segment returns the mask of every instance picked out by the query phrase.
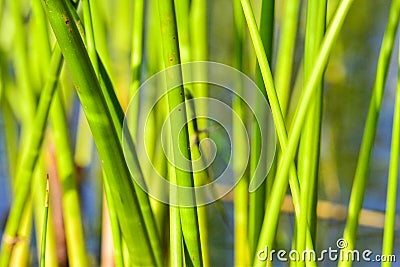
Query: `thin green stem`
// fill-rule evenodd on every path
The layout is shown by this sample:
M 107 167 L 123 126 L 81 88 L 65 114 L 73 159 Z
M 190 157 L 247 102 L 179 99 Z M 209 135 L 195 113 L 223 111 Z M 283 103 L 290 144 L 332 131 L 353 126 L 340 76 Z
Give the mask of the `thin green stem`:
M 35 182 L 32 185 L 32 190 L 34 193 L 34 218 L 36 233 L 38 237 L 42 236 L 43 226 L 44 222 L 43 220 L 45 211 L 43 207 L 45 202 L 45 194 L 43 194 L 46 190 L 47 179 L 43 179 L 47 174 L 44 162 L 44 155 L 41 155 L 38 161 L 33 178 Z M 54 222 L 52 214 L 51 209 L 49 209 L 49 215 L 47 224 L 46 251 L 46 266 L 58 266 L 57 249 Z M 37 247 L 41 247 L 42 242 L 40 238 L 37 238 Z M 37 254 L 39 259 L 40 259 L 42 251 L 38 249 Z
M 46 258 L 45 260 L 46 254 L 47 232 L 48 213 L 49 207 L 49 180 L 47 176 L 46 185 L 45 198 L 44 209 L 43 228 L 42 233 L 41 250 L 40 265 L 41 267 L 45 267 Z
M 264 216 L 266 197 L 266 182 L 265 179 L 261 186 L 255 191 L 250 193 L 249 206 L 249 242 L 251 255 L 254 255 Z M 260 23 L 259 31 L 262 42 L 264 46 L 268 62 L 272 62 L 273 41 L 274 21 L 274 1 L 268 0 L 263 0 L 262 3 Z M 253 121 L 253 132 L 251 148 L 250 171 L 250 177 L 254 177 L 256 175 L 255 171 L 260 163 L 261 165 L 260 173 L 266 174 L 267 162 L 266 158 L 261 158 L 262 134 L 267 129 L 260 129 L 259 124 L 255 118 Z M 257 62 L 256 71 L 256 84 L 261 91 L 265 98 L 267 98 L 266 92 L 259 66 Z M 267 115 L 264 111 L 259 113 L 265 115 L 259 120 L 267 120 Z M 256 109 L 260 109 L 260 102 L 256 100 Z
M 262 249 L 264 246 L 271 247 L 273 242 L 279 216 L 279 209 L 275 208 L 281 206 L 286 188 L 289 171 L 291 172 L 291 186 L 296 212 L 299 216 L 299 187 L 296 188 L 296 182 L 293 178 L 293 162 L 297 147 L 298 141 L 307 110 L 308 104 L 319 80 L 320 80 L 328 60 L 329 54 L 341 28 L 345 17 L 353 1 L 351 0 L 343 0 L 340 4 L 329 28 L 328 29 L 315 62 L 314 69 L 307 83 L 296 112 L 294 121 L 289 134 L 289 141 L 287 138 L 283 117 L 273 82 L 267 58 L 259 35 L 249 0 L 242 0 L 242 5 L 246 18 L 253 43 L 260 66 L 269 99 L 278 137 L 283 151 L 283 156 L 278 167 L 277 175 L 271 193 L 272 194 L 268 202 L 266 217 L 268 221 L 264 220 L 257 251 Z M 311 236 L 307 236 L 307 248 L 311 247 Z M 260 267 L 262 264 L 255 256 L 255 264 Z
M 298 162 L 299 179 L 301 184 L 301 213 L 299 218 L 299 229 L 297 229 L 297 243 L 296 248 L 301 254 L 305 248 L 307 226 L 309 225 L 313 241 L 315 244 L 316 224 L 317 185 L 320 143 L 322 115 L 322 78 L 321 76 L 320 86 L 316 89 L 313 102 L 312 103 L 305 122 L 300 143 Z M 307 10 L 307 19 L 304 62 L 305 66 L 304 72 L 305 82 L 312 71 L 314 61 L 325 31 L 326 9 L 327 5 L 326 1 L 316 0 L 309 0 Z
M 393 250 L 395 233 L 396 209 L 397 194 L 398 180 L 399 169 L 400 149 L 400 67 L 398 73 L 397 89 L 396 96 L 394 112 L 393 125 L 392 136 L 391 153 L 389 169 L 388 182 L 387 188 L 386 209 L 386 213 L 383 238 L 382 254 L 388 257 L 393 254 Z M 388 261 L 382 263 L 382 267 L 389 267 L 393 264 Z M 400 65 L 400 52 L 398 56 L 399 58 L 399 67 Z
M 180 267 L 184 266 L 184 259 L 183 255 L 184 255 L 182 227 L 181 222 L 179 207 L 176 207 L 170 204 L 169 208 L 170 218 L 170 255 L 169 253 L 170 261 L 170 266 Z M 174 168 L 169 166 L 168 168 L 169 172 L 169 177 L 171 184 L 177 184 L 176 175 Z M 170 197 L 171 201 L 176 201 L 178 197 L 178 193 L 174 187 L 171 187 L 170 193 Z M 169 148 L 169 153 L 172 153 L 172 147 Z
M 288 149 L 286 128 L 273 82 L 272 75 L 269 65 L 257 27 L 250 3 L 248 0 L 242 0 L 242 6 L 256 53 L 267 93 L 271 107 L 272 112 L 278 137 L 283 153 Z M 271 247 L 274 239 L 279 216 L 279 209 L 276 207 L 280 207 L 287 187 L 287 172 L 286 175 L 282 177 L 277 181 L 274 184 L 271 197 L 268 202 L 260 237 L 256 251 L 260 251 L 265 244 L 269 247 Z M 300 211 L 300 197 L 299 186 L 293 159 L 288 163 L 290 168 L 290 186 L 292 190 L 293 198 L 296 214 L 299 215 Z M 311 237 L 308 233 L 307 240 L 307 248 L 312 249 Z M 262 264 L 256 257 L 254 264 Z M 268 239 L 266 243 L 261 240 Z M 267 226 L 267 217 L 268 219 L 268 229 Z M 266 232 L 268 230 L 268 235 Z
M 40 149 L 42 144 L 51 103 L 56 87 L 57 81 L 61 66 L 61 56 L 60 52 L 56 46 L 52 59 L 48 79 L 41 95 L 34 121 L 32 127 L 32 132 L 28 139 L 26 147 L 23 148 L 22 156 L 20 166 L 17 171 L 16 179 L 21 186 L 17 186 L 16 196 L 11 208 L 9 218 L 8 218 L 3 238 L 0 261 L 0 265 L 4 266 L 8 265 L 10 254 L 13 246 L 12 243 L 5 241 L 4 237 L 11 240 L 16 238 L 17 231 L 22 217 L 22 213 L 30 191 L 31 174 L 32 174 L 37 161 Z
M 132 47 L 131 62 L 131 79 L 129 93 L 131 97 L 135 95 L 140 87 L 141 79 L 143 52 L 143 37 L 145 4 L 145 0 L 138 0 L 134 1 L 133 18 Z M 139 97 L 134 98 L 130 101 L 137 101 L 134 103 L 130 103 L 130 105 L 133 105 L 138 108 L 133 109 L 130 118 L 132 120 L 131 125 L 136 125 L 131 131 L 137 131 L 139 116 L 139 107 L 140 109 Z M 133 132 L 132 135 L 135 139 L 137 133 Z
M 367 182 L 371 154 L 375 138 L 377 128 L 377 124 L 381 106 L 389 65 L 397 31 L 400 15 L 400 0 L 393 0 L 388 18 L 388 22 L 382 44 L 379 57 L 374 87 L 372 93 L 362 142 L 355 175 L 352 188 L 348 210 L 348 216 L 343 236 L 347 243 L 347 247 L 341 251 L 344 255 L 343 259 L 339 264 L 340 267 L 351 266 L 351 261 L 345 259 L 349 251 L 354 249 L 357 237 L 358 223 Z

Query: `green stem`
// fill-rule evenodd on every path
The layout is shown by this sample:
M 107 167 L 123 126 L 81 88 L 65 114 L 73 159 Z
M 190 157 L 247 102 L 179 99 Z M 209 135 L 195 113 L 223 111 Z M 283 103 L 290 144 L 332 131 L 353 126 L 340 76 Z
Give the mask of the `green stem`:
M 242 5 L 253 43 L 261 71 L 271 108 L 279 141 L 284 154 L 287 149 L 291 147 L 287 145 L 287 135 L 286 128 L 273 82 L 272 75 L 269 65 L 257 27 L 257 26 L 249 0 L 242 0 Z M 280 209 L 276 207 L 280 207 L 286 190 L 288 181 L 287 178 L 288 173 L 281 177 L 274 183 L 272 190 L 271 195 L 268 201 L 267 206 L 266 213 L 261 231 L 261 235 L 258 242 L 257 251 L 261 250 L 266 243 L 268 247 L 271 247 L 275 236 L 280 210 Z M 296 213 L 298 216 L 300 212 L 300 191 L 296 173 L 296 169 L 292 160 L 286 163 L 290 164 L 286 171 L 290 171 L 290 179 L 289 181 L 293 196 L 293 201 Z M 311 237 L 308 232 L 307 239 L 307 248 L 312 249 Z M 254 264 L 262 264 L 256 257 Z M 267 238 L 267 243 L 261 241 Z
M 49 200 L 49 180 L 47 176 L 46 185 L 45 199 L 44 208 L 45 209 L 44 212 L 43 227 L 42 234 L 41 250 L 40 265 L 41 267 L 45 267 L 46 248 L 47 236 L 47 224 L 48 220 Z
M 322 115 L 322 76 L 320 84 L 316 90 L 314 97 L 315 101 L 313 101 L 307 116 L 303 130 L 300 144 L 298 164 L 299 177 L 301 185 L 301 213 L 299 218 L 299 229 L 297 229 L 297 243 L 296 248 L 301 254 L 305 248 L 307 226 L 309 225 L 313 241 L 315 244 L 316 226 L 316 211 L 317 197 L 318 171 Z M 314 61 L 325 31 L 326 9 L 327 5 L 326 1 L 316 0 L 310 0 L 308 4 L 304 63 L 305 67 L 304 72 L 305 80 L 307 80 L 312 70 Z
M 179 166 L 185 166 L 185 171 L 170 165 L 169 167 L 174 169 L 178 186 L 190 187 L 194 187 L 192 168 L 190 160 L 191 156 L 190 145 L 188 133 L 187 118 L 185 105 L 180 110 L 180 112 L 174 113 L 170 126 L 172 135 L 172 152 L 175 163 Z M 160 23 L 163 40 L 164 62 L 166 68 L 180 63 L 180 56 L 174 4 L 174 0 L 158 0 L 159 7 Z M 202 266 L 202 258 L 199 227 L 196 207 L 179 207 L 184 243 L 193 266 Z M 183 85 L 167 93 L 168 108 L 170 113 L 177 106 L 185 102 Z M 167 85 L 178 81 L 178 84 L 182 84 L 182 73 L 167 72 L 166 77 Z M 187 198 L 191 199 L 195 202 L 195 195 L 183 196 L 178 193 L 178 204 L 180 198 Z M 174 133 L 179 133 L 182 126 L 182 134 L 174 135 Z
M 264 216 L 266 197 L 266 182 L 265 179 L 261 186 L 255 191 L 250 193 L 249 206 L 249 242 L 251 255 L 254 255 L 258 240 L 259 234 L 261 230 L 262 223 Z M 273 39 L 274 21 L 274 1 L 268 0 L 263 0 L 262 4 L 260 24 L 259 30 L 261 39 L 264 46 L 268 62 L 272 62 Z M 251 146 L 250 173 L 250 177 L 257 175 L 255 172 L 259 163 L 262 167 L 259 173 L 266 174 L 267 162 L 266 158 L 261 158 L 262 134 L 267 129 L 260 129 L 259 124 L 255 118 L 253 121 L 253 133 Z M 257 86 L 261 91 L 265 98 L 267 97 L 259 65 L 257 63 L 256 70 L 256 82 Z M 262 112 L 264 116 L 259 120 L 268 120 L 266 113 Z M 256 109 L 260 109 L 259 105 L 260 101 L 256 101 Z
M 378 62 L 374 87 L 372 93 L 362 142 L 351 194 L 348 210 L 348 216 L 343 236 L 348 245 L 342 252 L 344 255 L 344 260 L 339 263 L 340 267 L 351 266 L 351 261 L 346 261 L 346 256 L 350 250 L 354 250 L 356 241 L 358 228 L 358 223 L 367 182 L 371 154 L 375 138 L 377 128 L 377 124 L 381 106 L 390 60 L 394 44 L 398 26 L 400 14 L 400 0 L 393 0 L 388 18 L 388 22 L 382 44 Z
M 395 103 L 393 123 L 392 138 L 391 153 L 389 169 L 388 182 L 387 188 L 386 211 L 385 223 L 384 230 L 383 239 L 382 254 L 388 257 L 393 254 L 393 249 L 395 233 L 396 209 L 397 193 L 398 179 L 399 169 L 400 147 L 400 67 L 398 71 L 398 76 L 396 98 Z M 389 261 L 381 263 L 383 267 L 390 267 L 391 263 Z M 400 65 L 400 52 L 399 54 L 399 67 Z
M 343 237 L 347 242 L 348 246 L 342 251 L 345 255 L 349 251 L 354 249 L 357 237 L 358 221 L 362 207 L 370 163 L 371 154 L 375 138 L 379 114 L 382 103 L 383 94 L 391 56 L 396 36 L 400 14 L 400 0 L 393 0 L 389 15 L 388 22 L 383 40 L 379 57 L 374 87 L 372 93 L 362 142 L 352 189 L 351 193 L 347 220 L 343 235 Z M 344 260 L 339 263 L 340 267 L 351 266 L 351 262 Z
M 70 259 L 70 263 L 74 266 L 83 266 L 88 264 L 87 254 L 85 247 L 85 241 L 83 233 L 79 197 L 73 160 L 72 153 L 67 133 L 68 129 L 64 107 L 60 96 L 60 92 L 56 92 L 53 106 L 52 107 L 52 123 L 56 149 L 57 166 L 62 188 L 62 197 L 65 231 L 68 255 Z
M 328 29 L 315 62 L 314 69 L 306 85 L 295 115 L 293 125 L 289 134 L 289 139 L 288 141 L 282 113 L 279 104 L 267 58 L 259 35 L 249 0 L 242 0 L 242 5 L 246 18 L 253 43 L 260 66 L 269 99 L 278 137 L 283 151 L 283 156 L 278 167 L 277 175 L 271 193 L 268 203 L 266 217 L 269 220 L 264 220 L 258 244 L 258 250 L 263 249 L 265 245 L 271 248 L 275 236 L 279 215 L 279 208 L 281 205 L 286 188 L 289 171 L 290 170 L 291 186 L 296 213 L 299 216 L 299 189 L 296 185 L 294 177 L 295 172 L 293 162 L 302 126 L 307 110 L 308 104 L 319 80 L 320 80 L 328 60 L 329 54 L 341 28 L 345 17 L 353 1 L 351 0 L 344 0 L 341 2 L 329 28 Z M 311 236 L 307 236 L 307 248 L 311 247 Z M 255 256 L 255 262 L 257 266 L 263 265 Z
M 17 187 L 15 199 L 12 205 L 5 229 L 4 236 L 9 239 L 13 239 L 17 238 L 16 234 L 22 217 L 22 213 L 28 197 L 30 190 L 31 175 L 36 164 L 45 133 L 45 129 L 52 99 L 56 86 L 61 66 L 61 55 L 56 45 L 51 62 L 49 75 L 45 87 L 42 92 L 32 128 L 32 132 L 28 139 L 26 147 L 23 148 L 22 156 L 20 166 L 17 171 L 16 179 L 21 186 Z M 0 259 L 0 266 L 4 266 L 8 265 L 10 254 L 12 250 L 12 243 L 8 242 L 5 242 L 3 237 Z
M 250 266 L 250 249 L 248 235 L 248 224 L 249 216 L 248 207 L 249 201 L 248 190 L 249 182 L 248 171 L 244 175 L 239 181 L 234 190 L 234 260 L 235 266 Z M 240 0 L 233 0 L 234 21 L 235 25 L 234 32 L 234 51 L 235 55 L 234 60 L 234 65 L 237 70 L 242 71 L 243 69 L 243 54 L 244 32 L 245 18 L 240 4 Z M 246 154 L 239 150 L 244 146 L 242 146 L 245 136 L 240 136 L 241 131 L 235 130 L 240 126 L 234 124 L 233 148 L 238 149 L 233 155 L 234 167 L 235 173 L 237 173 L 241 163 L 249 159 L 244 158 Z M 240 98 L 235 97 L 233 101 L 233 109 L 239 116 L 242 122 L 246 120 L 246 115 L 244 111 L 243 104 Z M 235 80 L 238 90 L 243 90 L 243 86 L 239 77 Z
M 279 102 L 284 116 L 287 112 L 292 77 L 294 53 L 297 33 L 298 17 L 300 4 L 300 0 L 292 0 L 290 1 L 284 1 L 284 3 L 281 26 L 282 28 L 280 34 L 277 56 L 275 80 L 276 88 L 278 94 Z
M 134 1 L 133 18 L 134 19 L 133 24 L 132 41 L 131 70 L 130 97 L 134 96 L 137 92 L 140 86 L 141 80 L 143 44 L 143 34 L 145 4 L 144 0 L 138 0 Z M 132 120 L 131 125 L 137 126 L 132 129 L 133 132 L 132 135 L 136 139 L 136 133 L 138 125 L 140 104 L 139 103 L 139 97 L 131 99 L 137 102 L 129 104 L 137 107 L 130 112 L 136 112 L 130 115 L 130 119 Z
M 126 164 L 120 141 L 122 133 L 122 117 L 118 116 L 121 112 L 121 108 L 117 102 L 113 91 L 108 90 L 109 96 L 103 94 L 93 68 L 70 9 L 65 2 L 57 0 L 43 1 L 49 20 L 70 70 L 80 99 L 90 126 L 99 155 L 102 160 L 104 171 L 109 182 L 121 226 L 121 230 L 127 242 L 131 261 L 139 265 L 154 265 L 161 266 L 161 251 L 156 229 L 146 194 L 140 190 L 135 190 L 136 184 L 131 179 L 131 175 Z M 132 147 L 133 167 L 132 174 L 140 179 L 142 176 L 134 147 Z

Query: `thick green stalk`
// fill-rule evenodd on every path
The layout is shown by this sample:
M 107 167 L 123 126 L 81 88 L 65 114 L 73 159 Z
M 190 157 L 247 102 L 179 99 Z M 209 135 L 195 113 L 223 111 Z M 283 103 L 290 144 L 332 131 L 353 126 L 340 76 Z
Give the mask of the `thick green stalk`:
M 268 63 L 257 28 L 249 0 L 242 0 L 242 5 L 249 27 L 250 33 L 260 66 L 269 99 L 278 137 L 283 151 L 283 156 L 278 167 L 277 175 L 268 204 L 266 217 L 268 221 L 264 220 L 260 238 L 259 239 L 258 249 L 262 249 L 266 245 L 271 248 L 273 242 L 279 216 L 279 210 L 275 207 L 280 207 L 282 202 L 287 185 L 287 181 L 289 170 L 292 172 L 293 161 L 297 148 L 298 140 L 306 113 L 308 104 L 327 63 L 329 54 L 341 28 L 345 17 L 353 1 L 351 0 L 343 0 L 340 4 L 325 37 L 315 63 L 314 69 L 307 83 L 299 104 L 289 136 L 289 140 L 287 140 L 285 127 L 282 114 L 277 97 Z M 295 181 L 292 181 L 291 186 L 296 212 L 298 215 L 299 195 L 298 188 L 295 188 Z M 307 237 L 307 248 L 311 243 L 311 237 Z M 255 262 L 257 266 L 263 265 L 255 257 Z
M 203 120 L 194 119 L 188 123 L 188 130 L 189 136 L 198 138 L 192 145 L 191 151 L 191 155 L 192 159 L 198 159 L 200 168 L 203 171 L 196 171 L 193 173 L 194 185 L 196 187 L 204 186 L 212 179 L 211 174 L 208 168 L 205 168 L 206 158 L 205 154 L 206 152 L 201 149 L 199 145 L 201 140 L 202 140 L 201 133 L 198 128 L 198 122 Z M 203 266 L 206 267 L 210 266 L 210 260 L 208 238 L 208 230 L 207 209 L 212 208 L 209 205 L 197 206 L 197 212 L 199 227 L 200 239 L 202 251 Z M 189 104 L 187 111 L 190 118 L 197 118 L 196 114 L 195 105 Z M 186 91 L 187 99 L 192 99 L 190 94 Z M 213 204 L 218 206 L 218 202 Z
M 26 147 L 23 148 L 22 156 L 20 166 L 17 170 L 16 179 L 20 186 L 17 187 L 16 195 L 10 211 L 5 230 L 4 238 L 3 239 L 1 252 L 0 265 L 8 265 L 9 257 L 13 246 L 11 242 L 5 240 L 5 239 L 12 240 L 16 238 L 17 231 L 22 217 L 22 213 L 30 191 L 30 186 L 31 176 L 35 167 L 43 140 L 48 116 L 53 95 L 56 88 L 57 81 L 61 66 L 60 62 L 55 49 L 55 52 L 51 62 L 49 75 L 45 87 L 42 92 L 32 128 L 32 132 L 27 142 Z
M 175 171 L 178 186 L 193 187 L 194 185 L 191 162 L 185 159 L 191 159 L 190 143 L 188 133 L 186 108 L 183 106 L 180 112 L 174 114 L 170 125 L 172 136 L 172 152 L 175 163 L 181 166 L 185 166 L 185 171 L 170 165 Z M 164 63 L 166 68 L 180 63 L 180 59 L 179 44 L 177 30 L 174 4 L 174 0 L 158 0 L 159 7 L 160 23 L 163 39 Z M 185 246 L 189 255 L 191 262 L 194 266 L 202 266 L 202 258 L 198 220 L 196 207 L 179 207 L 183 237 Z M 185 102 L 184 94 L 184 90 L 183 86 L 179 86 L 167 94 L 168 107 L 170 112 L 177 106 Z M 177 81 L 182 84 L 182 73 L 175 73 L 166 71 L 166 77 L 167 85 Z M 195 204 L 195 195 L 183 196 L 178 193 L 178 204 L 180 198 L 190 198 Z M 181 127 L 183 134 L 173 135 L 180 131 Z M 182 161 L 182 156 L 184 157 L 183 163 Z
M 190 43 L 191 48 L 190 52 L 191 60 L 194 61 L 204 61 L 208 60 L 208 36 L 207 32 L 208 28 L 207 13 L 207 1 L 201 0 L 191 0 L 190 11 L 189 25 Z M 197 83 L 191 85 L 193 97 L 195 98 L 204 97 L 208 97 L 209 91 L 208 85 L 205 83 Z M 195 73 L 201 77 L 207 77 L 207 69 L 204 67 L 195 64 L 192 72 Z M 196 112 L 200 114 L 207 114 L 207 110 L 208 108 L 206 104 L 200 105 L 195 105 Z M 203 130 L 207 128 L 207 119 L 197 119 L 197 123 L 199 130 Z M 207 156 L 208 151 L 201 151 Z
M 18 238 L 10 241 L 15 241 L 9 263 L 9 266 L 28 266 L 30 259 L 29 255 L 30 245 L 29 241 L 32 233 L 31 228 L 32 230 L 32 214 L 33 208 L 31 195 L 29 195 L 24 208 L 19 227 L 17 234 Z M 4 239 L 4 234 L 3 237 Z
M 248 191 L 249 181 L 248 172 L 243 176 L 239 181 L 234 190 L 234 255 L 234 262 L 235 266 L 249 266 L 251 261 L 248 234 L 248 221 L 249 217 L 248 206 Z M 242 71 L 243 69 L 243 51 L 245 18 L 240 4 L 240 0 L 233 0 L 234 22 L 235 26 L 234 31 L 234 51 L 235 55 L 233 64 L 237 70 Z M 239 136 L 242 131 L 234 130 L 239 126 L 234 124 L 233 146 L 237 152 L 233 154 L 234 168 L 235 173 L 237 173 L 241 163 L 249 159 L 244 158 L 246 154 L 241 151 L 244 136 Z M 233 101 L 233 109 L 238 114 L 242 121 L 246 120 L 242 101 L 237 96 Z M 238 90 L 243 90 L 243 85 L 239 77 L 235 80 L 235 84 Z
M 339 263 L 340 267 L 351 266 L 351 261 L 346 260 L 346 255 L 348 255 L 348 251 L 353 250 L 355 246 L 357 235 L 359 217 L 361 210 L 369 172 L 370 160 L 372 150 L 375 138 L 377 128 L 377 124 L 381 106 L 390 60 L 394 44 L 398 26 L 400 14 L 400 0 L 393 0 L 389 14 L 387 27 L 383 39 L 378 62 L 374 87 L 372 93 L 362 142 L 351 194 L 348 211 L 348 216 L 344 232 L 343 237 L 347 242 L 348 246 L 342 251 L 344 260 Z
M 131 47 L 132 17 L 132 11 L 135 1 L 125 0 L 121 0 L 117 1 L 113 1 L 110 7 L 111 7 L 110 30 L 109 35 L 110 47 L 110 51 L 113 51 L 113 67 L 115 75 L 115 83 L 118 97 L 125 108 L 125 104 L 129 99 L 129 79 L 130 75 L 129 70 Z
M 276 88 L 281 108 L 284 115 L 287 113 L 288 104 L 290 92 L 291 80 L 293 69 L 293 62 L 297 31 L 299 9 L 300 5 L 300 0 L 292 0 L 288 1 L 284 1 L 283 13 L 282 16 L 281 29 L 277 55 L 275 79 Z
M 190 13 L 190 31 L 191 53 L 191 57 L 193 61 L 200 61 L 207 60 L 208 56 L 208 50 L 207 17 L 207 1 L 199 0 L 191 0 Z M 208 90 L 206 85 L 204 90 Z
M 154 265 L 161 266 L 161 251 L 157 238 L 149 238 L 149 233 L 145 221 L 151 221 L 152 217 L 146 212 L 144 217 L 138 198 L 139 192 L 135 190 L 122 150 L 119 133 L 122 133 L 122 128 L 114 124 L 116 110 L 109 107 L 106 98 L 103 94 L 86 50 L 75 23 L 71 11 L 63 1 L 55 0 L 43 1 L 51 25 L 59 43 L 67 64 L 68 65 L 92 132 L 111 190 L 121 226 L 121 230 L 126 241 L 129 245 L 130 258 L 134 264 L 143 265 Z M 142 176 L 134 149 L 132 159 L 135 165 L 132 175 Z
M 322 115 L 322 76 L 320 84 L 316 90 L 314 96 L 315 101 L 312 102 L 306 118 L 301 138 L 298 160 L 298 166 L 299 178 L 301 186 L 301 208 L 299 220 L 299 229 L 297 229 L 297 243 L 296 248 L 301 254 L 305 247 L 307 226 L 309 226 L 313 241 L 315 244 L 316 226 L 316 211 L 317 197 L 318 171 L 321 129 Z M 307 19 L 304 62 L 304 80 L 307 80 L 312 70 L 314 61 L 325 31 L 326 11 L 327 5 L 326 1 L 316 0 L 309 0 L 307 10 Z
M 185 63 L 191 61 L 192 57 L 191 53 L 192 51 L 191 46 L 192 44 L 190 39 L 189 20 L 189 12 L 191 4 L 189 0 L 174 0 L 175 11 L 176 17 L 176 21 L 177 29 L 178 33 L 179 47 L 181 62 Z M 188 85 L 191 87 L 193 85 Z
M 79 194 L 77 186 L 75 170 L 72 154 L 67 133 L 68 133 L 68 127 L 65 115 L 64 107 L 60 96 L 60 92 L 56 92 L 54 98 L 54 103 L 52 107 L 52 122 L 56 151 L 57 167 L 62 189 L 63 214 L 66 240 L 70 266 L 83 266 L 88 264 L 87 253 L 85 247 L 85 241 L 83 233 L 81 215 L 81 211 L 79 203 Z
M 387 190 L 386 207 L 386 213 L 384 231 L 383 237 L 382 254 L 388 257 L 393 254 L 393 250 L 395 233 L 396 211 L 397 192 L 398 180 L 399 169 L 400 149 L 400 68 L 398 70 L 398 76 L 396 98 L 395 103 L 392 134 L 391 155 L 390 160 L 388 180 Z M 393 266 L 391 262 L 387 261 L 382 263 L 382 267 L 388 267 Z M 400 66 L 400 51 L 399 53 L 398 58 L 399 66 Z
M 102 62 L 96 53 L 95 42 L 94 38 L 89 36 L 88 44 L 89 56 L 95 71 L 99 79 L 100 88 L 101 88 L 117 134 L 120 141 L 122 137 L 122 129 L 124 114 L 121 106 L 116 96 L 109 76 Z M 161 260 L 162 256 L 162 251 L 160 247 L 159 235 L 150 205 L 148 196 L 137 183 L 133 181 L 134 188 L 138 199 L 140 208 L 142 212 L 146 227 L 150 240 L 153 251 L 156 255 L 156 259 Z M 143 181 L 143 175 L 137 159 L 130 158 L 136 164 L 131 167 L 135 169 L 130 171 L 134 173 L 135 179 Z M 128 138 L 133 135 L 125 135 L 128 137 L 126 144 L 133 153 L 136 154 L 136 149 L 133 141 Z M 91 21 L 89 18 L 85 23 L 85 25 L 89 30 L 86 32 L 93 32 Z M 79 21 L 78 17 L 74 9 L 69 8 L 75 21 Z M 91 17 L 90 7 L 87 3 L 86 8 L 87 17 Z M 131 154 L 130 156 L 136 157 L 135 155 Z
M 207 24 L 207 1 L 199 0 L 192 0 L 190 3 L 189 29 L 190 49 L 190 61 L 206 61 L 208 58 L 208 47 Z M 201 206 L 197 208 L 200 234 L 200 238 L 202 250 L 203 266 L 210 266 L 209 241 L 209 237 L 207 211 L 208 206 Z M 192 154 L 192 158 L 198 158 L 203 157 L 204 160 L 209 154 L 208 147 L 200 151 L 200 147 L 198 145 L 202 140 L 201 131 L 206 129 L 208 124 L 207 119 L 199 119 L 197 118 L 192 124 L 196 123 L 197 129 L 195 129 L 196 133 L 194 133 L 198 138 L 197 144 L 193 147 Z M 208 85 L 205 83 L 197 83 L 189 85 L 194 98 L 204 97 L 208 97 Z M 194 174 L 195 186 L 200 186 L 206 184 L 210 172 L 207 171 Z M 191 72 L 203 77 L 207 77 L 207 69 L 203 67 L 198 67 L 196 64 Z M 195 105 L 194 109 L 197 114 L 207 114 L 208 106 L 204 103 Z
M 261 186 L 255 191 L 250 193 L 249 208 L 249 242 L 251 255 L 254 255 L 264 216 L 266 196 L 266 182 L 265 179 Z M 273 41 L 274 23 L 274 0 L 263 0 L 262 5 L 259 32 L 264 47 L 268 62 L 272 62 Z M 257 175 L 255 172 L 259 163 L 263 167 L 260 171 L 263 175 L 267 173 L 266 169 L 267 167 L 267 158 L 261 158 L 262 136 L 267 134 L 265 129 L 260 129 L 258 121 L 254 118 L 253 123 L 253 132 L 251 148 L 250 171 L 250 177 Z M 256 71 L 256 82 L 257 86 L 261 91 L 265 98 L 267 97 L 259 65 L 257 62 Z M 260 109 L 260 102 L 256 100 L 256 109 Z M 260 120 L 267 120 L 267 114 L 263 112 L 264 117 Z

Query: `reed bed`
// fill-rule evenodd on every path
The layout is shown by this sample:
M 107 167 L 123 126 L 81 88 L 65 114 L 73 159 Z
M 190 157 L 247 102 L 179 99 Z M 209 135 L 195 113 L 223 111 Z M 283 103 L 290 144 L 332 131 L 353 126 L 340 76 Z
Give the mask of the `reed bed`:
M 400 135 L 400 88 L 387 78 L 392 68 L 400 15 L 400 0 L 385 5 L 384 23 L 379 16 L 368 16 L 371 24 L 384 24 L 378 40 L 379 52 L 372 61 L 375 78 L 365 91 L 369 98 L 368 110 L 355 111 L 362 120 L 363 129 L 358 136 L 358 154 L 352 158 L 352 177 L 337 178 L 322 171 L 322 167 L 334 165 L 335 149 L 325 148 L 328 137 L 341 130 L 331 125 L 325 114 L 327 107 L 342 100 L 326 96 L 332 79 L 345 84 L 338 67 L 335 49 L 348 45 L 341 33 L 350 27 L 349 19 L 355 11 L 353 0 L 284 0 L 228 0 L 224 1 L 188 0 L 122 0 L 118 1 L 68 0 L 0 0 L 0 133 L 2 170 L 0 177 L 9 198 L 4 197 L 8 212 L 3 214 L 0 266 L 252 266 L 316 266 L 334 264 L 342 267 L 360 263 L 351 257 L 360 247 L 359 226 L 370 225 L 371 216 L 382 217 L 381 249 L 382 266 L 395 266 L 399 225 L 397 188 L 399 179 Z M 371 177 L 373 156 L 385 90 L 393 90 L 390 146 L 390 155 L 385 163 L 388 175 L 380 180 L 387 181 L 386 198 L 379 201 L 386 206 L 384 212 L 369 211 L 363 206 Z M 346 222 L 341 229 L 341 237 L 332 243 L 319 229 L 326 219 Z M 328 246 L 336 248 L 339 258 L 322 260 L 318 255 Z M 333 196 L 343 179 L 348 186 L 345 202 Z M 321 207 L 334 209 L 331 215 L 322 212 Z M 218 35 L 230 36 L 223 43 Z M 313 251 L 315 257 L 300 257 Z

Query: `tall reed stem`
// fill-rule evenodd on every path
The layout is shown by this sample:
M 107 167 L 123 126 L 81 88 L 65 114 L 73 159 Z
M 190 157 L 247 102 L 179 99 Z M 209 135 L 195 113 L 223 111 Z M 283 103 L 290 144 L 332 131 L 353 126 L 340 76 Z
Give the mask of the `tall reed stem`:
M 194 187 L 192 167 L 190 162 L 191 156 L 190 145 L 188 133 L 187 118 L 185 105 L 172 117 L 170 126 L 172 135 L 171 145 L 172 153 L 175 163 L 179 166 L 185 166 L 185 171 L 169 164 L 169 169 L 173 168 L 176 175 L 177 185 L 187 187 Z M 173 0 L 158 0 L 161 30 L 163 37 L 163 55 L 165 67 L 173 66 L 180 63 L 179 43 L 176 22 L 175 9 Z M 191 262 L 195 266 L 202 266 L 202 258 L 199 227 L 196 207 L 179 207 L 179 213 L 185 247 Z M 173 111 L 175 107 L 185 102 L 184 91 L 183 86 L 179 86 L 167 93 L 169 112 Z M 182 72 L 177 73 L 166 70 L 166 79 L 167 85 L 174 83 L 182 84 Z M 195 203 L 195 196 L 186 196 L 180 195 L 178 191 L 178 204 L 180 198 L 190 198 Z M 182 126 L 182 134 L 174 134 L 179 132 Z
M 395 40 L 400 16 L 400 0 L 393 0 L 390 10 L 388 21 L 380 52 L 377 68 L 376 76 L 369 107 L 365 128 L 355 175 L 352 188 L 348 211 L 348 216 L 343 236 L 347 243 L 347 247 L 342 250 L 345 256 L 339 264 L 340 267 L 351 266 L 351 261 L 345 259 L 349 251 L 355 249 L 358 227 L 358 223 L 367 182 L 371 154 L 375 138 L 377 126 L 378 118 L 380 111 L 390 60 Z

